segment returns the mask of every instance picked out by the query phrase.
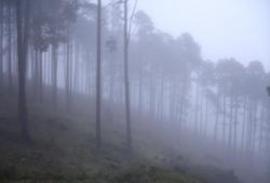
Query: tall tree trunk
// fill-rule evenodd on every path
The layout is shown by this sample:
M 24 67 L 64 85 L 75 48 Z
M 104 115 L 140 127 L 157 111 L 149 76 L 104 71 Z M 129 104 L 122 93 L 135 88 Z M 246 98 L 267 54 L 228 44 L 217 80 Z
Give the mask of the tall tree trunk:
M 66 99 L 66 108 L 69 113 L 70 110 L 70 64 L 71 66 L 70 57 L 70 40 L 68 40 L 66 44 L 66 70 L 65 83 Z
M 251 147 L 251 151 L 252 155 L 254 155 L 256 146 L 257 138 L 257 124 L 258 126 L 257 121 L 258 123 L 257 117 L 258 107 L 258 103 L 257 99 L 254 100 L 253 111 L 253 116 L 252 131 L 252 136 Z
M 228 136 L 229 134 L 228 141 L 228 145 L 230 149 L 232 147 L 233 133 L 233 104 L 234 100 L 232 99 L 235 97 L 231 96 L 230 99 L 230 108 L 229 123 L 229 132 Z
M 216 103 L 216 109 L 215 113 L 216 112 L 215 116 L 215 120 L 214 133 L 214 141 L 216 142 L 218 138 L 218 131 L 219 127 L 218 129 L 219 122 L 220 106 L 220 97 L 219 88 L 217 92 Z
M 39 78 L 38 84 L 39 88 L 39 100 L 41 104 L 43 101 L 43 55 L 42 51 L 38 51 L 37 53 L 38 55 L 37 59 L 38 59 L 39 66 L 38 70 Z
M 80 58 L 81 54 L 80 56 L 81 52 L 80 43 L 76 42 L 75 43 L 75 63 L 74 68 L 75 66 L 74 71 L 74 87 L 80 92 L 81 92 L 80 88 L 81 88 L 80 82 L 81 80 L 80 76 L 80 72 L 79 72 L 81 64 L 80 60 L 81 56 Z
M 204 117 L 204 130 L 203 134 L 206 139 L 207 135 L 208 125 L 208 119 L 209 121 L 208 117 L 209 113 L 208 115 L 209 112 L 208 99 L 209 98 L 205 97 L 205 107 L 204 114 L 205 112 Z
M 25 142 L 30 142 L 29 128 L 28 123 L 28 113 L 26 97 L 25 81 L 26 79 L 26 63 L 28 48 L 28 41 L 30 10 L 30 0 L 16 0 L 16 13 L 17 35 L 17 45 L 18 67 L 18 77 L 19 75 L 18 82 L 19 85 L 18 90 L 18 117 L 21 123 L 21 127 L 22 137 L 23 138 Z
M 126 124 L 127 142 L 127 146 L 129 151 L 133 150 L 132 149 L 132 138 L 131 123 L 130 108 L 130 104 L 129 77 L 129 59 L 128 61 L 129 56 L 129 52 L 128 48 L 129 44 L 128 29 L 128 0 L 125 0 L 124 3 L 124 69 L 125 87 L 125 100 L 126 118 Z
M 264 123 L 265 125 L 267 111 L 265 106 L 262 105 L 261 108 L 260 114 L 260 118 L 259 131 L 258 150 L 260 153 L 263 149 L 264 132 Z
M 53 95 L 53 100 L 55 108 L 57 107 L 57 77 L 58 63 L 58 59 L 57 55 L 58 51 L 58 46 L 57 44 L 53 44 L 52 47 L 52 63 L 51 65 L 52 69 L 51 67 L 52 75 L 52 81 L 53 93 L 52 91 Z
M 251 153 L 251 149 L 252 137 L 252 133 L 253 127 L 252 129 L 253 123 L 253 111 L 252 113 L 253 108 L 252 106 L 254 105 L 252 99 L 249 99 L 248 110 L 248 117 L 247 132 L 246 148 L 246 150 L 250 155 Z
M 233 144 L 234 152 L 236 153 L 238 138 L 237 132 L 238 120 L 239 103 L 239 101 L 238 97 L 235 97 L 235 101 L 234 114 L 233 125 L 234 125 L 233 129 L 234 127 L 233 132 Z
M 199 129 L 199 123 L 198 125 L 199 117 L 199 86 L 198 82 L 196 82 L 195 87 L 195 102 L 194 106 L 195 104 L 194 110 L 194 114 L 195 112 L 194 117 L 195 133 L 197 133 L 198 135 Z
M 101 21 L 102 21 L 101 17 L 102 9 L 101 11 L 102 5 L 102 0 L 98 0 L 97 2 L 98 2 L 97 21 L 97 59 L 96 82 L 96 144 L 98 149 L 100 149 L 102 141 L 101 136 L 101 94 L 102 90 L 101 85 Z
M 3 82 L 3 44 L 4 36 L 3 38 L 4 34 L 4 16 L 3 18 L 4 14 L 4 5 L 3 1 L 0 1 L 0 87 L 3 87 L 1 86 Z
M 34 59 L 35 57 L 34 64 L 34 69 L 33 67 L 34 71 L 33 70 L 34 78 L 34 83 L 33 87 L 35 88 L 33 88 L 35 95 L 36 99 L 39 99 L 39 80 L 40 76 L 39 67 L 40 61 L 39 63 L 38 50 L 36 49 L 34 49 Z
M 227 119 L 226 121 L 227 106 L 227 102 L 225 94 L 223 97 L 223 115 L 222 124 L 223 122 L 222 127 L 222 139 L 226 144 L 226 125 Z
M 245 147 L 246 133 L 246 129 L 248 121 L 247 118 L 248 111 L 247 106 L 247 97 L 244 97 L 243 112 L 242 128 L 241 139 L 241 152 L 244 153 L 245 151 Z
M 142 68 L 140 68 L 139 75 L 139 89 L 138 96 L 139 94 L 138 99 L 139 100 L 138 103 L 139 112 L 139 116 L 141 119 L 144 111 L 143 110 L 143 97 L 144 99 L 143 94 L 143 75 Z
M 199 112 L 199 122 L 198 120 L 199 126 L 199 135 L 201 136 L 203 133 L 203 102 L 204 98 L 203 95 L 203 91 L 201 87 L 200 88 L 199 104 L 199 110 L 198 108 Z
M 8 7 L 8 23 L 7 27 L 8 35 L 8 60 L 7 58 L 8 64 L 8 84 L 9 92 L 11 92 L 12 94 L 13 86 L 12 69 L 12 34 L 13 36 L 12 31 L 12 8 L 10 4 Z

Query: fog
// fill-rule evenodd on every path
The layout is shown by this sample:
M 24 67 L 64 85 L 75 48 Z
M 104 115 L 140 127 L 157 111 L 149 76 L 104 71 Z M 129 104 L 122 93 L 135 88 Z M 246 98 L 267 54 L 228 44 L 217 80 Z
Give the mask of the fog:
M 269 62 L 270 58 L 270 42 L 270 25 L 269 20 L 270 14 L 269 10 L 270 4 L 269 0 L 222 0 L 218 1 L 212 0 L 204 0 L 206 1 L 194 0 L 187 1 L 179 0 L 173 0 L 163 1 L 147 0 L 147 1 L 138 1 L 138 8 L 146 12 L 152 18 L 158 29 L 169 33 L 175 36 L 179 36 L 181 33 L 188 32 L 192 34 L 202 47 L 202 54 L 205 59 L 217 60 L 221 58 L 225 58 L 229 56 L 235 57 L 243 63 L 246 64 L 251 60 L 261 60 L 269 70 L 270 66 Z
M 223 0 L 219 1 L 209 0 L 202 1 L 196 0 L 187 1 L 173 0 L 161 1 L 147 0 L 100 0 L 94 1 L 80 0 L 0 0 L 0 181 L 59 182 L 84 182 L 147 183 L 151 182 L 190 183 L 270 183 L 270 64 L 270 21 L 270 3 L 266 0 Z

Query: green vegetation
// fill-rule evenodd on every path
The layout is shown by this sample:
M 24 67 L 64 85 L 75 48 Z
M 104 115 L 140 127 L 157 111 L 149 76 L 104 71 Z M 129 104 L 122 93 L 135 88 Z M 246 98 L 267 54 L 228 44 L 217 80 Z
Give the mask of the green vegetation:
M 115 132 L 110 134 L 110 140 L 98 153 L 95 147 L 95 143 L 94 134 L 87 132 L 84 127 L 83 119 L 76 115 L 56 114 L 56 111 L 44 110 L 40 105 L 33 103 L 29 106 L 32 112 L 30 115 L 31 132 L 34 140 L 31 145 L 25 144 L 20 139 L 19 131 L 17 123 L 14 117 L 9 111 L 15 111 L 15 100 L 6 95 L 1 97 L 0 111 L 1 120 L 0 129 L 0 144 L 1 142 L 0 151 L 0 182 L 70 182 L 127 183 L 221 183 L 220 179 L 227 180 L 231 183 L 237 182 L 233 174 L 213 168 L 195 166 L 186 164 L 181 156 L 170 159 L 156 157 L 168 157 L 164 154 L 157 154 L 157 151 L 145 146 L 142 152 L 135 151 L 132 157 L 128 156 L 122 145 L 115 143 L 124 135 Z

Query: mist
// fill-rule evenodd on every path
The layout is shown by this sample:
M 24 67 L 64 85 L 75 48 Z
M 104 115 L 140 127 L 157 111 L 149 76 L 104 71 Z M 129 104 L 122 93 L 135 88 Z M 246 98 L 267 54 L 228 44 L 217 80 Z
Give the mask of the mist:
M 161 30 L 169 33 L 176 37 L 185 32 L 191 33 L 201 46 L 203 51 L 202 55 L 204 59 L 210 59 L 214 61 L 230 56 L 236 58 L 245 65 L 249 63 L 252 60 L 259 60 L 267 67 L 268 71 L 270 67 L 269 63 L 270 57 L 269 51 L 270 47 L 269 41 L 270 39 L 270 26 L 268 21 L 270 14 L 269 12 L 270 2 L 266 0 L 261 0 L 257 1 L 251 0 L 243 0 L 233 1 L 235 0 L 219 1 L 209 0 L 203 1 L 195 0 L 187 1 L 177 0 L 161 1 L 157 2 L 153 0 L 146 1 L 138 1 L 138 8 L 149 14 L 155 23 L 157 28 Z
M 250 0 L 193 1 L 113 0 L 0 0 L 0 182 L 72 182 L 145 183 L 153 182 L 170 183 L 270 183 L 270 64 L 270 21 L 270 3 L 265 0 L 254 1 Z

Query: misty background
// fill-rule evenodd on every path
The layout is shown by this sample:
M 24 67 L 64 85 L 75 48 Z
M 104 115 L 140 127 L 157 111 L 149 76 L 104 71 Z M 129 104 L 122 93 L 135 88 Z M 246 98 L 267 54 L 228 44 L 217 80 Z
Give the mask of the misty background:
M 270 54 L 269 50 L 270 42 L 269 2 L 265 0 L 182 1 L 178 0 L 157 1 L 148 0 L 0 0 L 0 170 L 0 180 L 12 182 L 18 180 L 68 182 L 79 181 L 125 183 L 132 182 L 211 183 L 268 183 L 270 178 L 270 75 L 269 68 Z
M 148 0 L 146 1 L 138 1 L 138 8 L 149 14 L 158 29 L 169 33 L 176 37 L 185 32 L 190 32 L 202 47 L 202 52 L 203 58 L 207 59 L 216 60 L 230 56 L 234 57 L 246 65 L 251 60 L 259 60 L 264 63 L 268 70 L 270 69 L 270 42 L 270 25 L 269 20 L 270 14 L 269 10 L 270 4 L 269 0 L 220 0 L 222 1 L 208 0 L 203 1 L 197 0 L 184 1 L 182 0 L 173 0 L 163 1 Z

